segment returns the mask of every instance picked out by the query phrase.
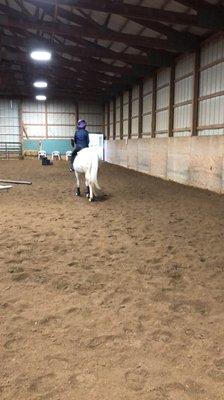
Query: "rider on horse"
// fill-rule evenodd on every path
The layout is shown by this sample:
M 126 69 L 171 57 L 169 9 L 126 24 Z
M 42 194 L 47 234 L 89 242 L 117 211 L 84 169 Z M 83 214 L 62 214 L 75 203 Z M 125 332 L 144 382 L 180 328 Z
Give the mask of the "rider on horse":
M 89 134 L 87 130 L 85 129 L 87 124 L 84 119 L 80 120 L 79 120 L 77 125 L 78 129 L 76 131 L 74 136 L 74 140 L 71 141 L 73 146 L 76 145 L 76 146 L 71 155 L 71 161 L 70 159 L 71 164 L 70 171 L 73 171 L 73 163 L 76 156 L 79 151 L 85 148 L 89 147 Z

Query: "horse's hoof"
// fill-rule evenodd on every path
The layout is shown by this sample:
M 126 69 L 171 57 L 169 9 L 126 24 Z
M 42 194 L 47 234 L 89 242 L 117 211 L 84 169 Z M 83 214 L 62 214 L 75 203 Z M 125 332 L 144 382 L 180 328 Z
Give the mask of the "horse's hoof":
M 89 202 L 92 202 L 93 200 L 94 199 L 89 197 Z
M 81 189 L 77 189 L 76 194 L 76 196 L 80 196 L 81 195 L 80 190 Z

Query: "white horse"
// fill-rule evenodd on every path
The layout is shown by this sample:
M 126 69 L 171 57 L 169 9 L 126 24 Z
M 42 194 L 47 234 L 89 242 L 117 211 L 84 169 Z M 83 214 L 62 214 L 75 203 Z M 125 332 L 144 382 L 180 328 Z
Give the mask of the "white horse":
M 94 195 L 96 195 L 95 188 L 100 189 L 97 178 L 99 162 L 99 157 L 97 153 L 93 149 L 89 148 L 85 148 L 80 150 L 77 155 L 74 161 L 73 166 L 76 175 L 77 185 L 76 196 L 80 196 L 80 187 L 79 174 L 85 174 L 85 182 L 87 190 L 86 198 L 87 196 L 91 202 L 94 198 Z

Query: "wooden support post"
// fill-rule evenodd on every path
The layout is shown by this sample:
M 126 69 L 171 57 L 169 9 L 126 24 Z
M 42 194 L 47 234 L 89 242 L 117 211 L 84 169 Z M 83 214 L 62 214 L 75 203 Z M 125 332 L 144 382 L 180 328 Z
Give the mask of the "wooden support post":
M 139 86 L 139 111 L 138 128 L 138 137 L 141 138 L 142 138 L 143 120 L 143 88 L 143 81 L 140 81 Z
M 192 110 L 192 125 L 191 134 L 192 136 L 196 136 L 198 134 L 197 130 L 198 120 L 198 110 L 199 104 L 198 100 L 199 96 L 200 73 L 200 49 L 197 49 L 195 53 L 194 64 L 193 86 L 193 91 Z
M 116 138 L 116 98 L 114 98 L 113 101 L 113 140 L 117 139 Z
M 168 135 L 169 137 L 173 137 L 173 132 L 174 114 L 174 103 L 175 85 L 175 65 L 174 63 L 171 67 L 170 74 L 170 79 L 169 98 L 169 118 L 168 131 Z
M 156 137 L 156 95 L 157 81 L 157 77 L 156 72 L 153 76 L 153 82 L 152 99 L 152 112 L 151 129 L 151 137 L 154 138 Z
M 131 139 L 132 131 L 132 89 L 129 89 L 128 94 L 129 92 L 128 101 L 128 139 Z
M 111 139 L 110 138 L 110 102 L 108 102 L 107 105 L 107 140 Z
M 120 95 L 120 139 L 123 139 L 123 91 Z

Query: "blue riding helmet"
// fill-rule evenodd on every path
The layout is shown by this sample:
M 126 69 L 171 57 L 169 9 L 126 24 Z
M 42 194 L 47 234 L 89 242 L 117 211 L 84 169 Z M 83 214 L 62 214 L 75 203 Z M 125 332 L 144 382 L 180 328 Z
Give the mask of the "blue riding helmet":
M 85 128 L 87 124 L 85 120 L 81 119 L 82 120 L 79 120 L 77 125 L 79 129 L 85 129 Z

